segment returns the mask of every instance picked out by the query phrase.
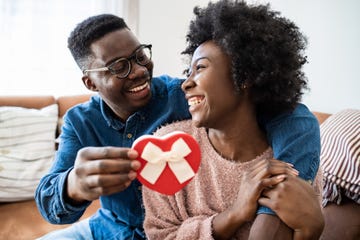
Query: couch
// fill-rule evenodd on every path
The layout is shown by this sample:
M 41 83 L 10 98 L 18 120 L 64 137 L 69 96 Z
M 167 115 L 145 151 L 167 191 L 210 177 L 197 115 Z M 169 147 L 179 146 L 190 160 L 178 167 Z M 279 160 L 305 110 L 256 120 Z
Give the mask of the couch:
M 50 231 L 66 227 L 69 225 L 54 225 L 45 221 L 40 214 L 33 199 L 23 201 L 5 202 L 0 203 L 0 211 L 1 215 L 0 228 L 0 239 L 5 239 L 9 240 L 13 239 L 20 240 L 34 239 Z M 39 109 L 56 103 L 58 107 L 58 124 L 57 124 L 55 136 L 59 134 L 62 121 L 62 117 L 67 110 L 74 105 L 88 100 L 91 95 L 89 93 L 84 95 L 62 96 L 56 98 L 53 96 L 0 96 L 0 106 L 16 106 L 26 108 L 32 108 Z M 88 217 L 98 209 L 100 205 L 99 201 L 97 200 L 90 205 L 84 214 L 81 219 Z M 330 114 L 318 112 L 314 112 L 320 124 L 331 115 Z
M 50 231 L 66 227 L 69 225 L 54 225 L 45 221 L 40 214 L 33 199 L 28 199 L 28 200 L 9 202 L 0 202 L 0 209 L 1 218 L 0 223 L 0 239 L 13 240 L 11 239 L 22 240 L 35 239 Z M 60 130 L 62 117 L 67 110 L 74 105 L 88 100 L 91 95 L 89 94 L 83 94 L 85 95 L 65 96 L 61 96 L 56 98 L 53 96 L 0 96 L 0 106 L 16 106 L 26 108 L 32 108 L 39 109 L 56 103 L 58 107 L 58 123 L 55 131 L 54 136 L 58 135 Z M 99 208 L 100 204 L 98 200 L 96 200 L 88 207 L 81 219 L 88 217 L 94 213 Z

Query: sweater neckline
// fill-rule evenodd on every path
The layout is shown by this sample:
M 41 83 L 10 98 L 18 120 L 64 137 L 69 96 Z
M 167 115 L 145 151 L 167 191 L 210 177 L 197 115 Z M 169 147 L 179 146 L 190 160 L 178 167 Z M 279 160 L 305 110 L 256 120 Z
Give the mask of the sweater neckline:
M 200 128 L 202 129 L 199 129 L 201 133 L 201 136 L 204 136 L 203 141 L 204 139 L 204 150 L 205 152 L 209 152 L 210 155 L 216 156 L 218 156 L 213 159 L 220 161 L 224 163 L 228 163 L 232 165 L 245 165 L 252 164 L 252 163 L 261 159 L 267 159 L 272 158 L 273 154 L 272 149 L 273 148 L 269 147 L 263 152 L 254 158 L 246 162 L 239 162 L 234 160 L 228 159 L 219 154 L 212 145 L 208 136 L 207 131 L 205 128 Z

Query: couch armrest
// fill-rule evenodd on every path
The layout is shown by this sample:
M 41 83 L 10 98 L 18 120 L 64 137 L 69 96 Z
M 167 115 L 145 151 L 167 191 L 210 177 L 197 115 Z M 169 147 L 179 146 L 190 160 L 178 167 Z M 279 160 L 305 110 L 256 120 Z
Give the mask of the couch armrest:
M 43 96 L 37 95 L 33 95 L 35 96 L 0 96 L 0 106 L 15 106 L 29 108 L 41 109 L 42 108 L 56 103 L 56 101 L 54 97 L 50 95 Z
M 330 115 L 331 117 L 331 114 L 322 112 L 319 112 L 313 111 L 313 113 L 316 117 L 319 123 L 320 124 L 324 122 Z
M 77 104 L 82 103 L 88 101 L 93 94 L 84 94 L 82 95 L 73 95 L 61 96 L 57 98 L 56 102 L 58 103 L 59 109 L 59 117 L 62 118 L 66 111 L 73 106 Z

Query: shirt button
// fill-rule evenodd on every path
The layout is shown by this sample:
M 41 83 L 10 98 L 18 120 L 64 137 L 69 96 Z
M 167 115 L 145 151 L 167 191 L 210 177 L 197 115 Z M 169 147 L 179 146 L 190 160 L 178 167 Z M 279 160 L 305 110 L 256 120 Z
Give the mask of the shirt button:
M 142 186 L 139 186 L 138 189 L 140 192 L 142 190 Z
M 130 133 L 128 133 L 127 136 L 128 139 L 132 138 L 134 136 Z

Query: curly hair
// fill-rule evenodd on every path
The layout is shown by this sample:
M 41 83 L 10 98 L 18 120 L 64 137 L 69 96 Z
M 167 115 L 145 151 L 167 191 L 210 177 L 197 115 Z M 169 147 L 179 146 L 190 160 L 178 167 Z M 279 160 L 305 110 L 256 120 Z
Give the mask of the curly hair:
M 93 42 L 101 38 L 107 34 L 114 31 L 125 28 L 129 29 L 124 20 L 117 16 L 110 14 L 102 14 L 100 15 L 92 16 L 79 23 L 71 33 L 68 39 L 68 47 L 74 59 L 79 67 L 83 71 L 88 63 L 88 62 L 92 55 L 92 52 L 90 47 Z
M 248 86 L 251 100 L 255 105 L 257 113 L 264 116 L 274 116 L 280 113 L 293 110 L 301 98 L 304 89 L 307 89 L 307 80 L 301 68 L 307 61 L 303 53 L 306 47 L 307 41 L 294 23 L 281 16 L 279 12 L 272 11 L 269 5 L 249 5 L 242 1 L 221 0 L 215 3 L 210 2 L 205 8 L 194 7 L 195 18 L 190 23 L 189 30 L 186 36 L 187 47 L 182 53 L 191 57 L 198 46 L 207 41 L 212 40 L 230 57 L 232 63 L 231 70 L 237 92 L 241 92 L 241 87 L 244 83 Z

